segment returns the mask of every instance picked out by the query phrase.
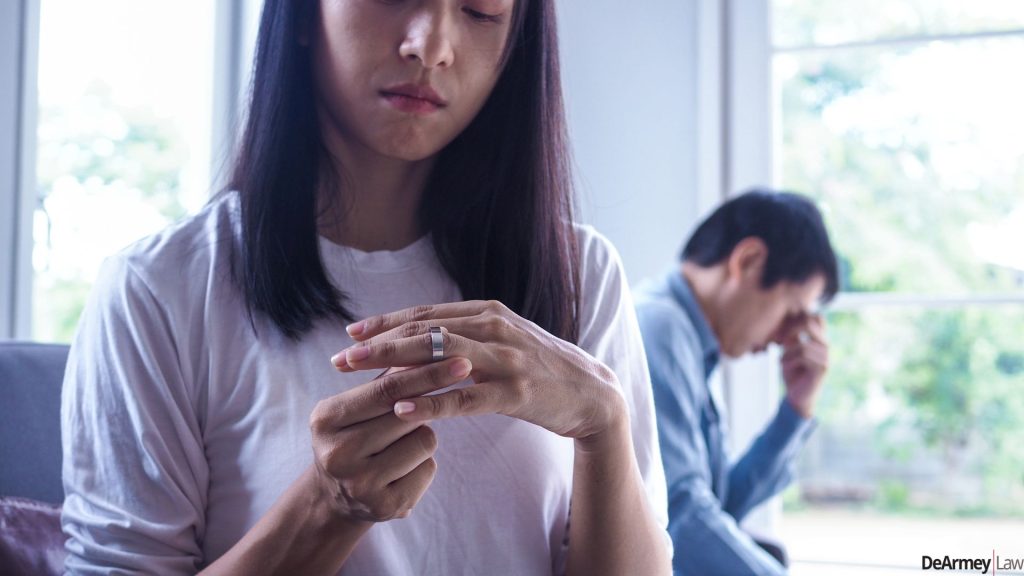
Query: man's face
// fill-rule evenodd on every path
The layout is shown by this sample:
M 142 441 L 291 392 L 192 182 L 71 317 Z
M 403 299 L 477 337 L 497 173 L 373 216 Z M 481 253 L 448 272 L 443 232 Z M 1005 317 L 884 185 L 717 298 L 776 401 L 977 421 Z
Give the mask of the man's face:
M 729 304 L 719 323 L 719 338 L 722 351 L 727 356 L 738 357 L 751 352 L 762 352 L 772 343 L 782 344 L 787 338 L 803 329 L 804 325 L 813 314 L 814 308 L 821 298 L 826 284 L 824 276 L 816 275 L 801 283 L 781 282 L 769 289 L 761 288 L 759 274 L 742 279 L 729 296 Z

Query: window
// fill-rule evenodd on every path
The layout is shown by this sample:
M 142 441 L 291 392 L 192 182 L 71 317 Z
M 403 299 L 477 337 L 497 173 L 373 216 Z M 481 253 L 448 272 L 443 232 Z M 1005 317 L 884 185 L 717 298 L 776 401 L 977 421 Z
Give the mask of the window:
M 33 224 L 32 339 L 47 341 L 69 341 L 102 260 L 135 240 L 152 233 L 202 206 L 210 190 L 211 165 L 215 4 L 205 0 L 177 0 L 173 2 L 139 2 L 132 0 L 99 0 L 85 3 L 72 0 L 47 0 L 41 4 L 38 61 L 37 202 Z
M 942 546 L 970 532 L 979 535 L 964 552 L 980 558 L 996 551 L 1020 555 L 1019 536 L 1024 524 L 1006 520 L 1024 514 L 1024 481 L 1019 464 L 1024 458 L 1024 360 L 1024 167 L 1024 77 L 1018 72 L 1024 57 L 1024 2 L 989 0 L 871 0 L 853 3 L 836 0 L 777 0 L 772 3 L 775 180 L 779 186 L 814 195 L 822 207 L 842 261 L 845 285 L 829 319 L 834 361 L 820 404 L 821 426 L 802 461 L 799 484 L 786 495 L 787 523 L 809 559 L 919 568 L 922 553 L 944 554 Z M 860 522 L 863 531 L 859 536 L 849 531 Z

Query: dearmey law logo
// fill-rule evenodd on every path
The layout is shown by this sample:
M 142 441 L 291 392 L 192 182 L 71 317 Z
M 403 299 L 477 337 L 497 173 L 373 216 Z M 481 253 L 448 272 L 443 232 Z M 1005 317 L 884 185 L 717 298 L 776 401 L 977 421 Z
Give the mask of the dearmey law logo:
M 976 557 L 972 558 L 951 557 L 947 555 L 932 557 L 934 556 L 922 555 L 922 570 L 952 571 L 965 572 L 973 571 L 994 576 L 1000 573 L 1024 573 L 1024 558 L 1002 557 L 993 550 L 991 557 L 985 558 Z

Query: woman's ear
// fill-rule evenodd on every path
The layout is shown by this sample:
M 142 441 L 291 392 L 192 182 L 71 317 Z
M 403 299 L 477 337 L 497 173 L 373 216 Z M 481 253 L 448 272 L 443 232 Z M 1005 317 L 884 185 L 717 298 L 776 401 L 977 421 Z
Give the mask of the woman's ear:
M 728 259 L 727 268 L 728 279 L 733 281 L 760 286 L 761 280 L 768 254 L 768 249 L 764 241 L 756 237 L 746 237 L 735 246 Z

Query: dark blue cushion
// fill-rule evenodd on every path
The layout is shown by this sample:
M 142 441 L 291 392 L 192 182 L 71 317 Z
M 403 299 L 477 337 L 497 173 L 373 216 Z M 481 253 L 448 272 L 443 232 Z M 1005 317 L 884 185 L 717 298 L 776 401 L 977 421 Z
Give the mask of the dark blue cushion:
M 61 478 L 61 461 L 60 400 L 62 383 L 69 347 L 62 345 L 16 342 L 0 342 L 0 464 L 0 496 L 14 496 L 57 504 L 63 503 L 63 488 Z

